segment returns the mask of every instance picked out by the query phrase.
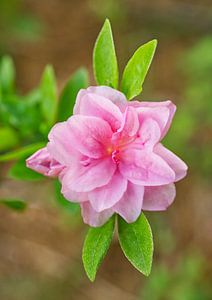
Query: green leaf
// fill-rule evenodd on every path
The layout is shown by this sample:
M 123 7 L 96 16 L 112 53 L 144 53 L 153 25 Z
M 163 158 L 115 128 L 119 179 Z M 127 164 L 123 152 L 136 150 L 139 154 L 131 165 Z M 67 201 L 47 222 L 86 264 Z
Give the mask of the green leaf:
M 2 93 L 2 94 L 7 93 L 11 93 L 14 91 L 15 81 L 15 70 L 14 66 L 13 61 L 10 56 L 4 56 L 1 61 L 0 66 L 0 89 Z
M 44 147 L 46 143 L 41 142 L 39 143 L 31 144 L 18 149 L 4 154 L 2 155 L 0 155 L 0 162 L 4 162 L 12 160 L 20 159 L 28 156 L 29 155 L 30 155 L 39 149 Z
M 33 96 L 31 92 L 33 102 L 29 95 L 25 96 L 19 96 L 16 94 L 11 94 L 3 95 L 2 101 L 0 101 L 0 119 L 1 123 L 5 126 L 14 128 L 20 139 L 28 142 L 29 143 L 33 141 L 41 139 L 41 135 L 39 132 L 39 125 L 43 120 L 40 109 L 40 104 L 34 103 Z M 39 93 L 39 102 L 40 100 L 40 91 Z
M 140 94 L 142 90 L 142 86 L 147 73 L 153 58 L 157 44 L 157 40 L 153 40 L 138 48 L 132 57 L 128 62 L 124 70 L 123 77 L 121 83 L 121 90 L 126 96 L 129 100 Z
M 19 211 L 23 211 L 26 207 L 26 202 L 22 201 L 24 200 L 16 199 L 0 199 L 0 204 L 4 205 L 14 210 Z
M 27 167 L 26 168 L 26 163 L 25 159 L 21 159 L 13 165 L 10 169 L 8 174 L 10 178 L 20 180 L 27 180 L 32 181 L 45 179 L 43 175 L 36 172 L 32 170 Z
M 73 112 L 73 108 L 76 100 L 76 97 L 80 89 L 86 88 L 88 85 L 88 73 L 86 69 L 82 68 L 81 68 L 76 71 L 68 81 L 65 86 L 61 94 L 59 102 L 58 113 L 58 121 L 63 121 L 67 120 L 67 118 L 71 116 Z
M 108 19 L 106 19 L 104 24 L 98 36 L 94 47 L 93 58 L 93 63 L 94 73 L 96 81 L 99 85 L 103 85 L 110 86 L 114 88 L 118 88 L 118 67 L 114 44 L 113 39 L 111 27 L 110 23 Z
M 112 240 L 113 235 L 115 226 L 115 216 L 112 216 L 107 223 L 100 227 L 92 228 L 90 228 L 86 237 L 83 248 L 82 258 L 84 267 L 87 274 L 87 275 L 91 281 L 94 281 L 95 279 L 96 274 L 97 270 L 106 254 L 107 251 Z
M 40 86 L 41 98 L 41 110 L 46 121 L 47 126 L 50 127 L 53 125 L 56 120 L 57 102 L 57 93 L 56 82 L 53 67 L 49 65 L 47 65 L 43 73 Z
M 12 148 L 17 145 L 19 140 L 18 141 L 18 136 L 16 131 L 9 127 L 1 127 L 0 130 L 0 151 L 4 151 L 9 149 Z
M 121 247 L 125 255 L 135 268 L 147 276 L 150 274 L 152 262 L 153 252 L 153 241 L 151 229 L 149 224 L 143 212 L 139 218 L 138 218 L 136 222 L 128 224 L 120 217 L 118 217 L 118 227 L 119 239 Z
M 57 180 L 54 181 L 55 196 L 56 200 L 61 207 L 62 207 L 73 215 L 79 213 L 80 209 L 79 205 L 77 203 L 73 203 L 64 198 L 62 194 L 61 193 L 61 183 Z

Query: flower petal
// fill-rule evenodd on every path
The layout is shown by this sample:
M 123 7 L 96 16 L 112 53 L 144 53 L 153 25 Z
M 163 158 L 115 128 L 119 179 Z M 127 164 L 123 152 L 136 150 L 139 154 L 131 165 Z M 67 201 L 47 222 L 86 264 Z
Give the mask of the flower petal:
M 128 184 L 127 189 L 122 198 L 114 207 L 114 210 L 129 223 L 136 221 L 136 220 L 139 216 L 140 215 L 143 201 L 144 187 L 139 185 L 131 184 L 133 183 L 128 182 Z
M 65 173 L 62 179 L 63 190 L 65 191 L 69 190 L 77 192 L 87 192 L 99 187 L 103 186 L 109 183 L 116 169 L 116 165 L 112 161 L 111 157 L 102 159 L 96 160 L 91 161 L 90 163 L 86 165 L 79 163 L 74 167 L 68 168 Z
M 159 211 L 166 210 L 168 206 L 172 204 L 176 195 L 176 191 L 175 186 L 174 184 L 169 184 L 167 185 L 158 186 L 152 187 L 145 187 L 144 195 L 144 199 L 143 203 L 142 210 L 155 211 Z
M 68 127 L 68 123 L 66 122 L 62 122 L 55 125 L 54 125 L 50 132 L 48 136 L 49 140 L 49 143 L 47 144 L 47 148 L 51 156 L 60 163 L 66 166 L 69 166 L 73 164 L 78 159 L 80 159 L 81 154 L 77 151 L 75 150 L 73 146 L 72 137 L 70 133 L 70 129 Z
M 85 203 L 81 203 L 81 211 L 84 223 L 85 223 L 93 227 L 96 227 L 101 226 L 112 216 L 113 212 L 113 210 L 112 209 L 108 209 L 104 211 L 100 212 L 97 212 L 93 209 L 92 205 L 88 202 L 83 202 Z
M 121 153 L 121 160 L 119 165 L 119 169 L 123 176 L 133 183 L 136 184 L 146 186 L 153 186 L 167 184 L 173 182 L 175 179 L 175 173 L 170 167 L 161 157 L 150 151 L 134 149 L 128 149 Z
M 112 134 L 111 129 L 107 122 L 99 118 L 95 117 L 85 116 L 80 115 L 76 115 L 71 117 L 68 121 L 68 127 L 70 132 L 69 135 L 71 138 L 71 142 L 70 146 L 74 147 L 74 148 L 82 153 L 82 154 L 92 158 L 100 158 L 106 154 L 107 145 L 109 145 Z
M 61 173 L 64 168 L 64 166 L 59 163 L 51 156 L 46 147 L 37 151 L 26 160 L 26 163 L 27 167 L 33 170 L 46 176 L 52 177 L 56 177 L 57 176 Z
M 138 116 L 136 110 L 132 107 L 127 107 L 124 114 L 124 120 L 122 126 L 118 131 L 123 133 L 124 134 L 129 136 L 130 137 L 136 135 L 137 132 L 139 128 L 139 123 Z
M 143 146 L 153 148 L 153 147 L 160 139 L 161 133 L 160 128 L 158 124 L 155 120 L 151 118 L 148 118 L 143 121 L 139 130 L 139 142 L 141 142 Z
M 119 108 L 115 104 L 105 97 L 91 93 L 84 93 L 82 97 L 80 99 L 80 105 L 78 111 L 79 114 L 82 115 L 98 117 L 104 120 L 109 123 L 113 131 L 119 128 L 122 120 L 122 114 Z
M 113 143 L 119 145 L 123 145 L 130 142 L 130 139 L 134 138 L 135 134 L 136 135 L 139 128 L 139 123 L 138 116 L 136 110 L 132 107 L 130 107 L 128 106 L 125 111 L 124 114 L 121 126 L 113 135 L 112 138 Z
M 177 181 L 185 177 L 187 172 L 188 167 L 187 166 L 181 159 L 172 152 L 166 148 L 161 144 L 157 144 L 154 149 L 154 152 L 164 159 L 168 164 L 174 171 L 176 176 L 175 179 L 175 181 Z
M 149 118 L 156 120 L 161 130 L 161 139 L 164 137 L 168 130 L 171 124 L 172 120 L 173 117 L 176 110 L 176 106 L 170 101 L 156 102 L 145 102 L 131 101 L 129 105 L 130 105 L 136 108 L 139 114 L 139 116 L 141 123 L 144 119 Z
M 65 198 L 71 202 L 75 202 L 78 203 L 88 201 L 88 198 L 87 193 L 83 192 L 76 192 L 72 190 L 71 190 L 66 186 L 68 185 L 62 185 L 62 189 L 61 192 Z
M 123 112 L 124 112 L 128 102 L 124 94 L 110 87 L 106 86 L 92 86 L 90 87 L 79 91 L 76 101 L 76 104 L 74 108 L 74 114 L 78 114 L 80 113 L 81 101 L 82 97 L 88 93 L 91 93 L 97 95 L 102 96 L 106 98 L 112 102 Z
M 99 188 L 96 189 L 88 193 L 88 197 L 93 208 L 98 212 L 100 212 L 111 207 L 120 200 L 126 190 L 127 186 L 127 180 L 118 172 L 120 171 L 116 171 L 108 184 Z

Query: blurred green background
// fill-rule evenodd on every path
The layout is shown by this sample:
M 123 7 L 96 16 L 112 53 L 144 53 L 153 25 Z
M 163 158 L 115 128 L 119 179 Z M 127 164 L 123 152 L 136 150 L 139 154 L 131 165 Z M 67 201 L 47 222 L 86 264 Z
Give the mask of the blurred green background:
M 41 178 L 32 172 L 27 174 L 27 178 L 34 181 L 24 181 L 19 171 L 24 168 L 24 156 L 15 164 L 10 160 L 0 163 L 0 203 L 5 204 L 7 199 L 14 199 L 6 206 L 0 205 L 0 300 L 7 300 L 73 300 L 107 300 L 208 300 L 212 299 L 212 190 L 211 186 L 212 174 L 212 4 L 210 0 L 193 0 L 189 1 L 169 0 L 148 1 L 132 0 L 80 0 L 76 1 L 56 0 L 0 0 L 0 83 L 0 152 L 3 156 L 9 152 L 32 143 L 36 149 L 38 142 L 46 140 L 46 135 L 51 125 L 52 120 L 46 118 L 46 108 L 41 105 L 41 97 L 57 98 L 56 85 L 62 98 L 68 90 L 63 89 L 68 79 L 79 67 L 84 66 L 88 69 L 91 84 L 94 84 L 92 73 L 92 51 L 95 40 L 105 18 L 109 17 L 112 23 L 120 68 L 122 70 L 128 59 L 139 45 L 153 38 L 157 38 L 160 42 L 149 73 L 146 79 L 140 100 L 164 100 L 171 99 L 178 107 L 172 128 L 163 143 L 189 163 L 189 173 L 187 178 L 177 184 L 177 198 L 173 205 L 165 212 L 148 213 L 148 218 L 152 226 L 155 245 L 154 261 L 151 275 L 147 278 L 138 273 L 122 255 L 116 236 L 108 254 L 98 273 L 96 281 L 92 284 L 87 279 L 81 263 L 81 252 L 84 236 L 88 226 L 82 224 L 77 206 L 72 206 L 60 196 L 58 183 L 49 180 L 37 181 Z M 85 69 L 80 69 L 69 82 L 70 86 L 80 76 L 82 87 L 87 79 Z M 45 87 L 50 83 L 53 88 L 47 92 Z M 49 66 L 43 71 L 47 64 L 52 64 L 55 71 Z M 11 56 L 14 61 L 15 71 L 12 66 Z M 30 150 L 24 147 L 25 155 Z M 23 199 L 27 202 L 17 202 Z

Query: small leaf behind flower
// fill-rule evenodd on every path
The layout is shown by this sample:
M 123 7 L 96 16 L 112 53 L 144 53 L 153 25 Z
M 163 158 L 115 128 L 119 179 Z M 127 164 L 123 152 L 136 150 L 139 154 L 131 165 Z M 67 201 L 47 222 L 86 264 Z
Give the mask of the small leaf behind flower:
M 23 147 L 7 153 L 0 155 L 0 162 L 5 162 L 18 159 L 23 158 L 30 155 L 39 149 L 44 147 L 46 144 L 47 143 L 40 142 L 38 143 L 34 143 Z
M 95 280 L 96 273 L 102 261 L 105 256 L 108 249 L 112 240 L 115 224 L 115 216 L 112 216 L 107 223 L 106 222 L 103 226 L 94 228 L 92 226 L 89 230 L 84 243 L 82 257 L 84 267 L 87 274 L 87 275 L 91 281 Z
M 125 255 L 135 268 L 145 275 L 147 276 L 150 274 L 152 262 L 153 252 L 153 241 L 151 229 L 149 224 L 146 218 L 142 212 L 140 217 L 133 223 L 128 224 L 128 223 L 124 221 L 121 217 L 118 217 L 118 225 L 119 239 L 121 247 Z
M 115 49 L 112 32 L 110 23 L 108 19 L 106 19 L 104 24 L 98 36 L 94 47 L 93 56 L 93 63 L 94 73 L 96 81 L 99 85 L 103 85 L 110 86 L 114 88 L 118 88 L 118 65 L 116 56 Z
M 73 108 L 75 104 L 77 94 L 78 94 L 79 90 L 87 87 L 88 85 L 88 73 L 86 69 L 82 68 L 81 68 L 76 71 L 68 81 L 65 86 L 61 94 L 59 103 L 58 112 L 58 121 L 64 121 L 68 119 L 73 113 Z
M 56 120 L 57 102 L 57 92 L 55 76 L 53 67 L 49 65 L 47 65 L 43 73 L 40 85 L 41 101 L 41 110 L 45 119 L 47 125 L 50 127 L 53 125 Z
M 10 208 L 11 209 L 18 211 L 23 211 L 26 207 L 26 202 L 22 201 L 24 200 L 16 199 L 0 199 L 0 204 L 4 205 Z
M 157 40 L 153 40 L 138 48 L 131 58 L 128 62 L 124 70 L 123 77 L 121 83 L 121 90 L 126 96 L 129 100 L 140 94 L 142 90 L 142 86 L 147 73 L 152 61 L 155 51 L 157 44 Z
M 13 93 L 14 92 L 15 84 L 15 70 L 12 58 L 9 56 L 5 56 L 1 59 L 0 66 L 0 89 L 3 94 L 9 93 Z

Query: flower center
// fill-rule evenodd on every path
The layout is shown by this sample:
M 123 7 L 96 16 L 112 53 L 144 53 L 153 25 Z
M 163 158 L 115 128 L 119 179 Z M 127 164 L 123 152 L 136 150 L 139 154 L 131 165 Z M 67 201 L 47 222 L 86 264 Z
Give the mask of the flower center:
M 112 153 L 112 159 L 114 163 L 118 164 L 120 160 L 120 151 L 118 150 L 114 150 Z
M 118 164 L 120 160 L 120 150 L 113 147 L 114 146 L 110 146 L 107 148 L 107 152 L 109 156 L 110 154 L 114 163 Z

